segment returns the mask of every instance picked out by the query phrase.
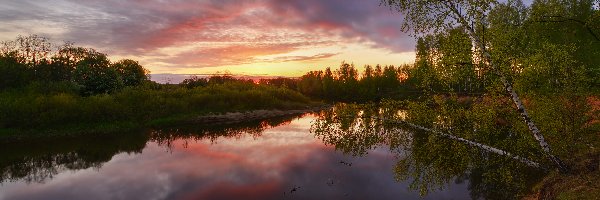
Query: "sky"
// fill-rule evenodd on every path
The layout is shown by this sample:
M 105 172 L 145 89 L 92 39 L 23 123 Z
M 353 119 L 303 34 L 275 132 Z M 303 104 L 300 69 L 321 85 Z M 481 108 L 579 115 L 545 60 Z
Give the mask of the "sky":
M 360 68 L 366 64 L 399 65 L 413 62 L 415 39 L 400 30 L 403 18 L 400 14 L 380 5 L 378 0 L 102 0 L 2 0 L 0 7 L 0 41 L 13 40 L 19 35 L 35 34 L 46 37 L 59 44 L 65 41 L 73 42 L 78 46 L 90 47 L 107 54 L 114 61 L 125 58 L 137 60 L 153 74 L 167 73 L 180 74 L 207 74 L 228 72 L 243 75 L 297 76 L 312 70 L 321 70 L 327 67 L 337 68 L 343 60 Z

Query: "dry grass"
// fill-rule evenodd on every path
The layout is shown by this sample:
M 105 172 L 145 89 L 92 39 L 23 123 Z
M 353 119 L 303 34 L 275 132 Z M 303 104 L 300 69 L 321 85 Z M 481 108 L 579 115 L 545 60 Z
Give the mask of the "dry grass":
M 591 107 L 591 110 L 589 114 L 592 116 L 592 121 L 591 119 L 590 124 L 596 124 L 600 123 L 600 97 L 595 96 L 591 96 L 587 98 L 588 103 Z
M 535 193 L 523 199 L 562 199 L 566 200 L 575 199 L 600 199 L 600 172 L 598 169 L 600 168 L 600 152 L 590 154 L 586 155 L 581 158 L 574 161 L 571 165 L 572 169 L 570 174 L 561 174 L 557 172 L 553 172 L 546 177 L 543 181 L 533 188 Z

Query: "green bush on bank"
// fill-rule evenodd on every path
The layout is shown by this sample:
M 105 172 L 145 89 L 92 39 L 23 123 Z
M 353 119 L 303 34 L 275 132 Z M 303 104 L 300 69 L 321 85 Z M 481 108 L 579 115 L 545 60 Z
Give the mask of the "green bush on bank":
M 151 120 L 179 115 L 192 115 L 213 112 L 241 111 L 259 109 L 288 109 L 309 105 L 311 101 L 306 97 L 297 92 L 284 88 L 252 84 L 241 82 L 230 82 L 189 89 L 175 85 L 164 85 L 158 89 L 139 87 L 129 87 L 111 94 L 100 94 L 89 96 L 82 96 L 65 86 L 49 84 L 53 87 L 62 88 L 51 91 L 40 92 L 37 86 L 30 86 L 24 91 L 8 91 L 0 92 L 0 128 L 17 128 L 21 129 L 34 128 L 58 128 L 71 125 L 119 122 L 128 121 L 143 123 Z

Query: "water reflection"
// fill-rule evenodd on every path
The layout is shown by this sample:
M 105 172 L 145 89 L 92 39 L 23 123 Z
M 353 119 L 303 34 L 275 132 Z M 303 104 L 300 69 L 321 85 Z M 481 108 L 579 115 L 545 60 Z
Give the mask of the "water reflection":
M 67 170 L 74 170 L 92 168 L 100 169 L 104 163 L 110 161 L 115 154 L 124 153 L 140 153 L 144 147 L 148 138 L 146 134 L 134 133 L 130 134 L 114 135 L 107 135 L 91 137 L 68 138 L 54 139 L 31 139 L 27 141 L 3 141 L 0 146 L 0 183 L 7 182 L 23 181 L 28 183 L 33 182 L 43 183 L 57 174 Z
M 334 109 L 323 114 L 313 125 L 311 131 L 327 144 L 335 146 L 337 150 L 347 153 L 361 156 L 369 153 L 373 148 L 379 148 L 383 143 L 398 159 L 393 168 L 395 179 L 400 182 L 408 181 L 410 188 L 422 195 L 426 196 L 432 192 L 446 189 L 451 184 L 468 182 L 469 193 L 472 199 L 516 199 L 527 191 L 531 184 L 537 180 L 542 173 L 539 169 L 532 168 L 509 158 L 489 153 L 453 140 L 420 130 L 416 130 L 397 121 L 403 120 L 416 121 L 435 112 L 420 112 L 401 110 L 399 105 L 388 105 L 381 107 L 377 105 L 339 105 Z M 440 126 L 453 130 L 455 134 L 459 134 L 460 127 L 456 127 L 451 124 L 434 120 L 429 122 L 429 126 Z M 469 126 L 468 121 L 462 120 L 460 126 Z M 440 119 L 440 115 L 431 117 L 431 119 Z M 449 120 L 458 121 L 455 117 Z M 479 140 L 483 142 L 490 142 L 483 140 Z
M 185 127 L 79 138 L 42 139 L 27 141 L 3 143 L 0 148 L 0 168 L 3 182 L 0 186 L 0 199 L 400 199 L 421 199 L 418 193 L 408 189 L 408 183 L 395 180 L 393 173 L 398 154 L 389 152 L 389 147 L 360 139 L 348 140 L 358 144 L 374 144 L 356 155 L 368 155 L 361 158 L 341 153 L 309 133 L 310 126 L 318 117 L 308 116 L 282 118 L 261 122 L 224 127 Z M 461 199 L 468 198 L 467 182 L 450 184 L 443 190 L 430 193 L 425 199 Z

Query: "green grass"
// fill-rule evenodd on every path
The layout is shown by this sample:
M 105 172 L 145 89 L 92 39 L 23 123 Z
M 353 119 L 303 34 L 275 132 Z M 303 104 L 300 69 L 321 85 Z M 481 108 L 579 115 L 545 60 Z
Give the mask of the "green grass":
M 319 104 L 297 92 L 284 88 L 240 82 L 231 82 L 222 84 L 214 84 L 203 87 L 187 88 L 174 85 L 162 85 L 150 87 L 143 86 L 127 88 L 112 94 L 103 94 L 85 97 L 81 96 L 66 86 L 54 85 L 44 86 L 37 84 L 18 90 L 0 92 L 0 135 L 15 135 L 57 132 L 75 133 L 84 132 L 101 132 L 142 127 L 150 125 L 155 126 L 172 124 L 193 116 L 204 115 L 211 113 L 217 113 L 246 111 L 260 109 L 294 109 Z

